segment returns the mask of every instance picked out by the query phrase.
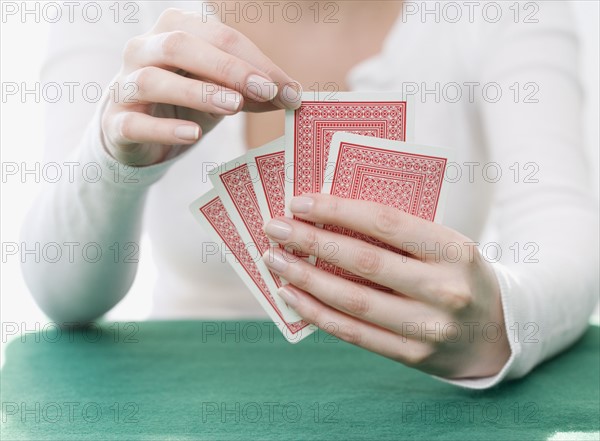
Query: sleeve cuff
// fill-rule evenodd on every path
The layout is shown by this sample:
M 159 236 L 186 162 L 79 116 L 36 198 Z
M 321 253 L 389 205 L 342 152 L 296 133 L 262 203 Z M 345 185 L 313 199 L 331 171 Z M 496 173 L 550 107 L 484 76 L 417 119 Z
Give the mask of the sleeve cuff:
M 494 376 L 479 378 L 452 380 L 436 376 L 432 376 L 441 381 L 458 386 L 471 389 L 488 389 L 507 379 L 519 378 L 531 370 L 532 364 L 527 362 L 533 356 L 523 349 L 523 340 L 530 332 L 529 328 L 531 321 L 529 300 L 521 292 L 516 276 L 505 266 L 499 263 L 493 263 L 493 267 L 500 287 L 502 308 L 503 308 L 505 327 L 508 337 L 511 353 L 510 357 L 500 371 Z
M 92 164 L 96 165 L 96 171 L 91 173 L 96 173 L 106 184 L 115 186 L 126 191 L 144 191 L 163 177 L 173 164 L 190 150 L 192 146 L 173 146 L 166 160 L 158 164 L 140 167 L 126 165 L 116 160 L 109 152 L 106 146 L 100 123 L 102 114 L 108 98 L 108 94 L 104 97 L 102 105 L 98 107 L 91 123 L 87 130 L 83 155 L 83 164 Z

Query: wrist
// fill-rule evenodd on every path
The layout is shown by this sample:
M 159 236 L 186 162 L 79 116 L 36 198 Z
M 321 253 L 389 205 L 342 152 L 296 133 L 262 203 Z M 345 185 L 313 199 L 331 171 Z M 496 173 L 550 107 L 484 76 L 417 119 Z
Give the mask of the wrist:
M 145 167 L 159 164 L 163 162 L 167 159 L 167 150 L 166 146 L 162 146 L 146 144 L 133 144 L 126 146 L 118 146 L 111 142 L 106 135 L 103 129 L 101 132 L 102 141 L 102 145 L 105 151 L 109 156 L 122 165 L 136 167 Z

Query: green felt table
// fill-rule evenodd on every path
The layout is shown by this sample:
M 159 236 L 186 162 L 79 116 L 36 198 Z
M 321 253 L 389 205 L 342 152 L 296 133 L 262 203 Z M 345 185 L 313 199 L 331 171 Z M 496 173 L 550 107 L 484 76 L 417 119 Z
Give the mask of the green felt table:
M 1 374 L 2 416 L 2 439 L 55 440 L 114 439 L 183 440 L 204 439 L 362 439 L 543 440 L 558 432 L 582 432 L 593 438 L 600 427 L 600 328 L 593 326 L 572 349 L 538 367 L 530 376 L 484 391 L 467 390 L 444 383 L 392 361 L 319 333 L 297 344 L 290 344 L 265 322 L 167 322 L 112 323 L 74 331 L 46 329 L 9 343 Z

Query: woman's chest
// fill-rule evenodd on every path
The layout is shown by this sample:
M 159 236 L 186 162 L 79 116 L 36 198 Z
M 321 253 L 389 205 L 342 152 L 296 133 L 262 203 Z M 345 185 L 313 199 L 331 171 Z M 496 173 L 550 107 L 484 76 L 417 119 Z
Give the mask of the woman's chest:
M 349 90 L 347 79 L 349 71 L 363 61 L 376 55 L 381 51 L 390 24 L 379 28 L 373 27 L 354 34 L 348 29 L 325 29 L 321 27 L 315 27 L 312 32 L 295 33 L 290 31 L 279 42 L 267 33 L 257 33 L 251 36 L 256 45 L 292 78 L 300 83 L 305 91 L 328 91 L 332 92 Z M 276 111 L 259 114 L 247 114 L 245 128 L 246 145 L 250 148 L 254 148 L 283 135 L 284 125 L 284 111 Z

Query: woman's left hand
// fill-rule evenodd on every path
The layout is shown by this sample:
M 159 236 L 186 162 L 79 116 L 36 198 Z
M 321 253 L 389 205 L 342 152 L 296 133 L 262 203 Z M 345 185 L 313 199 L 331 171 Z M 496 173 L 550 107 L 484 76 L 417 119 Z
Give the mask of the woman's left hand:
M 312 194 L 294 198 L 290 208 L 297 217 L 320 224 L 335 225 L 362 233 L 403 251 L 401 254 L 355 238 L 318 228 L 310 224 L 288 218 L 272 219 L 264 228 L 268 236 L 288 248 L 318 257 L 348 271 L 390 289 L 385 291 L 351 281 L 323 270 L 277 247 L 269 250 L 262 258 L 270 268 L 290 283 L 279 290 L 282 298 L 304 319 L 341 339 L 428 373 L 448 378 L 470 378 L 491 376 L 499 372 L 510 356 L 510 351 L 500 298 L 500 292 L 494 271 L 481 255 L 472 241 L 451 229 L 378 203 L 338 198 L 323 194 Z

